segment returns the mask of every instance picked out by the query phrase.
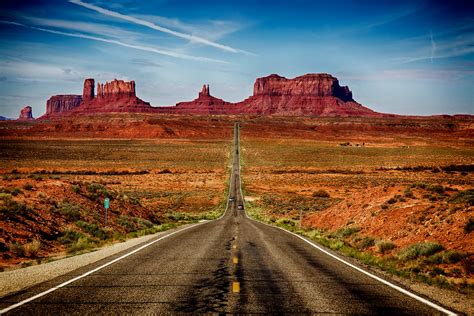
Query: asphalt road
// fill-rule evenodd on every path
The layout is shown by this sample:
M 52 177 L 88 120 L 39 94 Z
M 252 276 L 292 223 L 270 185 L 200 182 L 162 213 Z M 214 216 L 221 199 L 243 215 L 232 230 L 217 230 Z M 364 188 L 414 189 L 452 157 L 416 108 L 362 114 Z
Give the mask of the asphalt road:
M 301 239 L 279 229 L 250 220 L 239 206 L 243 204 L 240 186 L 238 131 L 236 126 L 233 166 L 231 174 L 229 202 L 225 215 L 218 220 L 200 224 L 162 239 L 143 249 L 79 279 L 8 311 L 12 314 L 158 314 L 226 312 L 235 313 L 312 313 L 422 315 L 440 314 L 439 311 L 384 284 L 327 255 Z M 119 254 L 113 257 L 80 269 L 69 274 L 0 300 L 0 309 L 22 301 L 87 272 L 123 255 Z

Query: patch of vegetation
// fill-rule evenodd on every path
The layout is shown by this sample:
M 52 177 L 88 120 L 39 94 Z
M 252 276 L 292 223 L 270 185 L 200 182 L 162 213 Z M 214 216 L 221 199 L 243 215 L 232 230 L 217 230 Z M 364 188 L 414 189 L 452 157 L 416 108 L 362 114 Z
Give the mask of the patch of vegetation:
M 318 190 L 314 192 L 313 192 L 312 196 L 314 197 L 323 198 L 329 198 L 330 196 L 330 195 L 327 191 L 320 189 L 322 190 Z
M 37 214 L 33 211 L 34 210 L 26 205 L 26 204 L 12 200 L 10 195 L 5 194 L 2 199 L 3 203 L 3 204 L 0 208 L 0 214 L 1 214 L 7 218 L 16 218 L 20 217 L 29 218 L 34 214 Z
M 12 253 L 18 257 L 24 257 L 25 253 L 24 246 L 16 242 L 14 242 L 9 244 L 9 249 Z
M 97 224 L 93 223 L 87 223 L 83 221 L 77 221 L 76 224 L 79 227 L 83 229 L 92 236 L 101 240 L 105 240 L 109 238 L 110 236 L 109 232 L 99 227 Z
M 38 240 L 36 239 L 32 241 L 23 245 L 24 253 L 26 257 L 34 258 L 37 257 L 42 247 L 42 243 Z
M 361 230 L 360 227 L 352 226 L 350 227 L 345 227 L 338 230 L 335 233 L 331 234 L 335 237 L 342 238 L 346 238 L 353 235 Z
M 16 196 L 22 193 L 22 192 L 19 188 L 15 187 L 11 192 L 11 194 L 12 196 Z
M 125 229 L 127 233 L 129 232 L 133 232 L 153 227 L 153 223 L 145 219 L 123 215 L 122 215 L 117 218 L 116 222 L 120 225 Z
M 79 205 L 73 204 L 67 201 L 63 201 L 59 208 L 53 206 L 51 211 L 59 213 L 64 216 L 73 221 L 76 221 L 80 219 L 81 215 L 81 208 Z
M 469 189 L 467 190 L 459 191 L 449 199 L 449 202 L 454 203 L 466 203 L 470 205 L 470 206 L 474 206 L 474 189 Z
M 382 254 L 384 254 L 389 251 L 393 250 L 396 246 L 393 242 L 389 241 L 387 241 L 381 240 L 383 241 L 378 241 L 376 244 L 377 251 Z
M 467 234 L 472 232 L 473 230 L 474 232 L 474 218 L 470 217 L 472 218 L 469 218 L 464 227 L 464 232 Z
M 87 237 L 83 236 L 81 237 L 80 237 L 75 241 L 68 245 L 67 249 L 68 253 L 73 253 L 80 252 L 82 251 L 91 249 L 95 247 L 95 243 Z
M 34 188 L 33 187 L 30 183 L 26 183 L 23 187 L 24 190 L 30 191 Z
M 70 228 L 66 228 L 61 234 L 61 237 L 58 238 L 58 241 L 63 244 L 65 245 L 69 245 L 75 242 L 81 237 L 85 237 L 83 233 Z
M 430 256 L 434 254 L 443 250 L 444 248 L 443 246 L 437 243 L 433 242 L 419 242 L 421 243 L 416 243 L 408 246 L 402 249 L 397 255 L 400 259 L 405 260 L 411 260 L 416 259 L 421 256 L 426 256 L 424 257 Z

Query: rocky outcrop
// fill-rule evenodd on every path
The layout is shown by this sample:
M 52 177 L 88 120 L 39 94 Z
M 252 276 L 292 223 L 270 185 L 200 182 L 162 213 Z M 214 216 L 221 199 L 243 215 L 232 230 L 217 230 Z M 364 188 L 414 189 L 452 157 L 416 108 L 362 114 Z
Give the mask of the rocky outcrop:
M 46 107 L 46 112 L 45 117 L 53 116 L 62 115 L 63 113 L 71 111 L 79 107 L 82 101 L 82 95 L 57 95 L 51 97 L 47 100 Z
M 233 114 L 234 107 L 232 103 L 223 100 L 210 95 L 209 84 L 203 86 L 202 91 L 198 93 L 198 98 L 192 101 L 188 102 L 183 102 L 177 103 L 175 107 L 168 107 L 165 109 L 158 109 L 162 112 L 182 114 L 197 114 L 201 115 L 212 114 Z
M 145 112 L 187 114 L 220 114 L 224 115 L 231 114 L 306 116 L 366 116 L 373 117 L 386 115 L 371 110 L 354 101 L 351 90 L 346 86 L 340 86 L 338 79 L 329 74 L 308 74 L 290 79 L 275 74 L 256 79 L 252 96 L 238 103 L 230 103 L 211 95 L 209 85 L 205 83 L 195 100 L 187 102 L 181 102 L 169 107 L 153 107 L 136 96 L 135 81 L 114 80 L 103 84 L 97 82 L 97 95 L 94 90 L 95 81 L 91 78 L 84 81 L 83 96 L 71 95 L 55 96 L 48 99 L 46 117 L 58 114 L 74 115 L 89 114 L 100 112 Z
M 104 83 L 97 83 L 97 94 L 95 97 L 88 99 L 84 99 L 80 107 L 74 112 L 88 112 L 92 113 L 97 112 L 149 112 L 153 110 L 149 103 L 139 99 L 136 95 L 135 86 L 135 82 L 133 81 L 126 82 L 126 81 L 114 79 L 113 81 Z M 84 93 L 88 93 L 89 97 L 89 86 L 92 79 L 86 79 L 84 86 Z
M 344 101 L 352 101 L 352 93 L 347 86 L 340 87 L 338 79 L 328 74 L 309 74 L 290 79 L 274 74 L 266 77 L 258 78 L 254 85 L 254 96 L 262 95 L 273 96 L 300 96 L 323 97 L 336 97 Z
M 85 101 L 89 101 L 93 99 L 94 99 L 95 95 L 94 89 L 95 87 L 95 80 L 91 78 L 85 80 L 83 90 L 83 100 Z
M 18 120 L 32 120 L 34 119 L 32 113 L 32 107 L 30 106 L 25 106 L 25 107 L 21 109 L 20 114 Z
M 197 99 L 189 102 L 181 102 L 165 111 L 186 114 L 241 114 L 311 116 L 378 116 L 382 115 L 361 105 L 353 100 L 352 93 L 347 86 L 340 86 L 337 78 L 327 74 L 309 74 L 290 79 L 273 74 L 266 77 L 256 79 L 254 86 L 254 94 L 245 100 L 237 103 L 230 103 L 211 96 L 209 92 L 209 85 L 204 85 Z

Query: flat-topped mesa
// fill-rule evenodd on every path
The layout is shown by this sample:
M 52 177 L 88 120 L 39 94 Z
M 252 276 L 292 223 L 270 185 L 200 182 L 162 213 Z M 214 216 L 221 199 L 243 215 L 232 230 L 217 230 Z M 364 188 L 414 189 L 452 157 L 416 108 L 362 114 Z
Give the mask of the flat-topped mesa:
M 115 100 L 125 98 L 131 98 L 136 97 L 135 86 L 135 82 L 133 81 L 126 82 L 122 80 L 115 79 L 110 82 L 106 82 L 105 84 L 97 83 L 97 98 L 102 99 L 106 99 Z
M 352 93 L 347 86 L 340 86 L 337 78 L 336 78 L 328 74 L 321 73 L 323 74 L 308 74 L 291 79 L 286 78 L 275 74 L 270 75 L 266 77 L 257 78 L 254 87 L 254 96 L 262 95 L 275 96 L 301 96 L 324 97 L 336 97 L 346 102 L 349 101 L 353 101 L 352 97 Z
M 71 111 L 79 107 L 82 101 L 82 95 L 57 95 L 51 97 L 47 100 L 46 107 L 46 112 L 45 116 L 49 116 L 60 115 L 61 113 Z
M 32 120 L 34 119 L 32 115 L 32 107 L 30 106 L 25 106 L 25 107 L 21 109 L 20 114 L 18 120 L 22 120 L 23 121 L 28 120 Z

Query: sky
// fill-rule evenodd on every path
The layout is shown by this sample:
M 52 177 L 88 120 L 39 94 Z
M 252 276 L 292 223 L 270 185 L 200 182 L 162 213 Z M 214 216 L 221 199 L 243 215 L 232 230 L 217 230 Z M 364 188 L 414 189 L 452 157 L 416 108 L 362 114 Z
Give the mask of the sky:
M 430 1 L 426 0 L 394 1 L 259 1 L 251 0 L 229 1 L 195 1 L 65 0 L 37 1 L 1 0 L 0 5 L 0 115 L 16 119 L 22 106 L 31 105 L 35 117 L 44 114 L 46 101 L 50 96 L 60 94 L 82 94 L 83 80 L 88 77 L 103 82 L 115 79 L 135 80 L 137 96 L 155 106 L 166 106 L 195 99 L 203 84 L 209 84 L 212 95 L 234 103 L 252 95 L 254 79 L 275 73 L 290 78 L 309 73 L 329 73 L 338 78 L 341 85 L 348 85 L 356 101 L 379 112 L 418 115 L 474 113 L 474 1 Z

